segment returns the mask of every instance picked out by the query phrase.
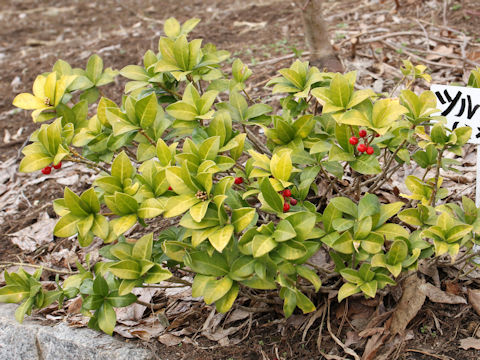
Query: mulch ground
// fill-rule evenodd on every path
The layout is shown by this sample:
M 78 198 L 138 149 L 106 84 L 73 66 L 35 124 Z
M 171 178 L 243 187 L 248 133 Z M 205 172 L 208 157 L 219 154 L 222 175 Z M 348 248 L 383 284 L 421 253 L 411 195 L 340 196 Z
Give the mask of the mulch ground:
M 36 75 L 49 70 L 59 57 L 75 67 L 84 67 L 89 56 L 95 52 L 103 58 L 105 65 L 118 69 L 129 64 L 139 64 L 146 49 L 156 49 L 164 20 L 174 15 L 180 22 L 195 16 L 203 20 L 191 35 L 214 44 L 249 64 L 254 73 L 249 82 L 249 93 L 254 97 L 261 97 L 276 106 L 277 99 L 263 85 L 281 68 L 289 66 L 296 54 L 306 53 L 300 14 L 291 1 L 257 0 L 191 0 L 180 2 L 176 0 L 107 0 L 94 2 L 57 0 L 2 0 L 0 7 L 0 261 L 44 263 L 57 267 L 69 268 L 86 255 L 73 242 L 59 239 L 46 243 L 31 251 L 23 250 L 12 243 L 12 235 L 45 219 L 55 217 L 50 201 L 62 196 L 65 184 L 78 192 L 87 189 L 91 174 L 80 173 L 78 168 L 69 165 L 56 175 L 45 177 L 38 174 L 18 174 L 19 151 L 36 127 L 26 111 L 15 109 L 11 104 L 15 94 L 30 91 Z M 442 1 L 401 0 L 401 7 L 396 13 L 393 1 L 340 1 L 325 1 L 325 14 L 330 23 L 330 34 L 347 70 L 358 70 L 359 86 L 371 86 L 378 92 L 391 90 L 401 76 L 398 69 L 403 58 L 424 62 L 431 68 L 435 83 L 464 83 L 468 72 L 480 62 L 480 32 L 478 25 L 480 6 L 478 0 L 449 1 L 445 10 Z M 281 306 L 272 306 L 272 311 L 243 316 L 234 326 L 242 326 L 236 335 L 239 343 L 220 344 L 207 336 L 197 336 L 209 318 L 211 308 L 197 304 L 170 314 L 168 320 L 172 324 L 179 318 L 176 336 L 184 335 L 194 340 L 167 347 L 156 340 L 140 344 L 153 348 L 160 359 L 319 359 L 318 342 L 320 337 L 322 351 L 330 359 L 347 358 L 327 332 L 321 316 L 304 331 L 310 318 L 297 313 L 286 321 L 281 316 Z M 459 347 L 459 339 L 476 336 L 480 319 L 470 305 L 447 305 L 427 302 L 409 326 L 406 339 L 390 357 L 398 359 L 479 359 L 480 351 L 464 350 Z M 366 342 L 355 338 L 356 328 L 364 315 L 379 305 L 353 301 L 347 309 L 342 305 L 331 305 L 331 332 L 361 355 Z M 473 196 L 475 156 L 465 157 L 463 173 L 451 179 L 455 194 Z M 118 77 L 114 85 L 105 88 L 105 96 L 119 102 L 126 80 Z M 392 296 L 382 299 L 388 309 L 394 306 Z M 445 280 L 453 275 L 440 271 L 440 279 Z M 316 302 L 323 303 L 327 296 L 320 293 Z M 358 39 L 358 45 L 352 49 L 352 39 Z M 50 320 L 59 319 L 50 314 Z

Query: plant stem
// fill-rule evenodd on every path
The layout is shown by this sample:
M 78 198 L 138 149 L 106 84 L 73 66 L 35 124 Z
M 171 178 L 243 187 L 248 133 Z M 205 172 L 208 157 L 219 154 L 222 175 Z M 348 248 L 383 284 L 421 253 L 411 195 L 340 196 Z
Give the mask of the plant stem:
M 147 134 L 146 133 L 142 128 L 141 130 L 140 128 L 139 133 L 142 135 L 149 141 L 151 145 L 156 146 L 156 144 L 154 140 Z
M 389 96 L 387 97 L 391 98 L 397 89 L 406 78 L 406 76 L 403 76 L 396 84 L 389 94 Z
M 253 99 L 252 99 L 245 89 L 242 90 L 242 91 L 245 95 L 250 103 L 254 103 Z
M 406 144 L 407 140 L 405 139 L 397 148 L 390 158 L 389 159 L 384 168 L 382 172 L 378 177 L 377 179 L 368 190 L 368 192 L 372 193 L 378 189 L 378 185 L 381 181 L 386 175 L 391 165 L 397 154 L 403 147 Z
M 327 179 L 332 186 L 334 190 L 335 191 L 339 194 L 343 196 L 344 196 L 343 192 L 336 186 L 335 182 L 331 179 L 330 179 L 329 175 L 325 170 L 320 162 L 319 163 L 320 169 L 325 178 Z
M 434 187 L 430 201 L 430 206 L 435 207 L 437 191 L 438 191 L 438 185 L 440 174 L 441 163 L 444 151 L 445 151 L 446 147 L 445 145 L 440 151 L 438 155 L 436 167 L 435 182 Z
M 81 155 L 72 147 L 68 148 L 74 157 L 68 156 L 66 159 L 73 162 L 82 163 L 90 167 L 96 168 L 100 170 L 104 171 L 108 173 L 110 172 L 107 168 L 93 161 L 87 159 Z
M 189 281 L 179 278 L 175 276 L 173 276 L 166 280 L 165 280 L 166 282 L 175 283 L 183 284 L 188 286 L 192 286 L 192 282 L 191 284 Z
M 272 155 L 269 149 L 263 144 L 257 138 L 254 133 L 247 129 L 246 125 L 244 124 L 242 124 L 244 131 L 247 135 L 247 137 L 253 144 L 257 150 L 270 156 Z
M 165 304 L 154 304 L 145 302 L 138 299 L 137 298 L 136 303 L 137 303 L 144 306 L 148 307 L 149 309 L 158 310 L 159 310 L 165 307 Z
M 169 93 L 178 99 L 181 99 L 182 97 L 183 96 L 179 93 L 173 90 L 169 89 L 162 83 L 158 82 L 159 83 L 156 83 L 160 88 Z

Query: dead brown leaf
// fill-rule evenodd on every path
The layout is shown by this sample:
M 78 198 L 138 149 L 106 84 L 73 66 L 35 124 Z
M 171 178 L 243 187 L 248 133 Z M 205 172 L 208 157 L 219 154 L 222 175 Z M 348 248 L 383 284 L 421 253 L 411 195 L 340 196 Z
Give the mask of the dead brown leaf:
M 182 341 L 182 338 L 171 334 L 163 334 L 158 337 L 158 341 L 167 346 L 175 346 L 179 345 Z
M 445 282 L 446 288 L 446 292 L 450 294 L 456 295 L 460 295 L 462 292 L 461 285 L 456 282 L 447 281 Z
M 460 347 L 465 350 L 473 349 L 480 350 L 480 339 L 475 338 L 471 337 L 470 337 L 460 340 Z
M 424 281 L 418 278 L 416 274 L 406 278 L 403 285 L 403 294 L 399 302 L 397 307 L 392 315 L 392 319 L 389 330 L 393 335 L 400 334 L 404 332 L 408 324 L 417 314 L 425 302 L 426 296 L 424 293 L 419 290 Z
M 437 303 L 452 304 L 465 304 L 468 302 L 463 297 L 445 292 L 433 285 L 429 283 L 425 283 L 419 286 L 419 290 L 428 297 L 430 301 Z
M 454 51 L 452 47 L 450 47 L 443 45 L 437 45 L 432 51 L 436 53 L 427 55 L 426 59 L 429 60 L 438 60 L 442 59 L 442 57 L 450 55 L 452 55 Z
M 53 229 L 56 223 L 56 219 L 50 218 L 47 212 L 45 212 L 39 216 L 37 222 L 10 235 L 12 243 L 13 243 L 23 250 L 28 252 L 32 252 L 40 246 L 48 243 L 53 241 Z
M 480 315 L 480 290 L 476 290 L 468 289 L 468 300 L 470 304 L 477 313 L 478 314 Z

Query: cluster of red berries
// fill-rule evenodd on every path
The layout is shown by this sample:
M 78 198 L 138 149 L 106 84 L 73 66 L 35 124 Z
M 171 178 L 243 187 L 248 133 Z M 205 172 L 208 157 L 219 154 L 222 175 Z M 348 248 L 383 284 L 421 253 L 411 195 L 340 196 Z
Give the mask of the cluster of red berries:
M 56 165 L 48 166 L 44 168 L 41 170 L 43 174 L 47 175 L 51 173 L 52 169 L 52 167 L 57 170 L 61 168 L 62 164 L 62 162 L 60 162 Z
M 289 198 L 290 204 L 286 201 L 284 202 L 283 209 L 284 212 L 288 212 L 290 209 L 290 205 L 295 206 L 298 202 L 297 200 L 292 197 L 291 198 L 292 194 L 290 189 L 286 189 L 281 192 L 285 200 Z
M 356 136 L 352 136 L 349 140 L 350 144 L 354 146 L 358 144 L 357 149 L 360 153 L 365 153 L 369 155 L 375 154 L 374 153 L 374 148 L 370 146 L 365 143 L 359 144 L 359 140 Z M 359 131 L 359 137 L 365 139 L 367 136 L 367 132 L 363 129 Z M 378 136 L 378 134 L 375 135 Z

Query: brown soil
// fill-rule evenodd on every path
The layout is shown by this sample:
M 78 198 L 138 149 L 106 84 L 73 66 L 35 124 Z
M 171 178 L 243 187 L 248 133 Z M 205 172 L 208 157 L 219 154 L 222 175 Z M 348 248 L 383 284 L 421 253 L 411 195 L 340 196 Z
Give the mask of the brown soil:
M 103 58 L 105 65 L 118 69 L 128 64 L 138 64 L 147 48 L 157 50 L 157 43 L 162 30 L 162 21 L 171 16 L 183 21 L 191 17 L 200 17 L 202 21 L 192 34 L 227 50 L 251 65 L 254 75 L 249 81 L 251 95 L 266 96 L 270 92 L 263 88 L 266 80 L 291 62 L 292 58 L 265 64 L 261 61 L 278 58 L 292 53 L 292 49 L 305 50 L 301 19 L 292 1 L 255 0 L 189 0 L 181 2 L 174 0 L 107 0 L 94 2 L 57 0 L 2 0 L 0 6 L 0 161 L 15 157 L 31 132 L 37 128 L 27 112 L 14 109 L 11 104 L 15 94 L 29 92 L 36 75 L 49 70 L 59 57 L 76 67 L 84 67 L 90 54 L 97 53 Z M 443 24 L 440 0 L 435 10 L 420 0 L 401 0 L 402 8 L 395 14 L 393 0 L 377 2 L 342 0 L 326 2 L 326 14 L 331 20 L 331 35 L 337 45 L 348 70 L 354 70 L 364 59 L 377 60 L 397 68 L 406 56 L 385 47 L 380 42 L 359 47 L 356 59 L 352 60 L 350 45 L 344 38 L 361 32 L 362 24 L 388 27 L 390 31 L 411 30 L 422 31 L 416 19 Z M 316 344 L 320 320 L 315 321 L 304 343 L 298 326 L 304 318 L 299 313 L 284 323 L 276 313 L 254 315 L 251 331 L 245 341 L 233 347 L 220 347 L 206 340 L 198 346 L 165 347 L 157 342 L 145 345 L 154 348 L 160 359 L 181 359 L 319 359 Z M 428 304 L 411 323 L 409 328 L 413 331 L 413 339 L 403 343 L 396 354 L 398 359 L 479 359 L 480 353 L 474 350 L 465 351 L 459 348 L 459 339 L 473 336 L 480 322 L 480 318 L 469 306 Z M 62 195 L 64 188 L 53 179 L 30 185 L 23 193 L 25 200 L 20 201 L 16 212 L 10 214 L 2 213 L 3 220 L 0 224 L 0 260 L 11 260 L 20 257 L 26 261 L 33 261 L 45 251 L 33 254 L 24 254 L 10 242 L 8 235 L 35 222 L 40 212 L 47 210 L 50 216 L 54 216 L 51 206 L 44 206 Z M 447 13 L 447 26 L 465 33 L 475 42 L 480 41 L 478 26 L 480 7 L 477 0 L 451 1 Z M 462 70 L 447 70 L 434 66 L 435 75 L 450 82 L 461 81 L 464 74 Z M 126 80 L 119 77 L 115 84 L 105 88 L 105 96 L 118 102 Z M 361 83 L 368 86 L 374 79 L 369 75 L 382 73 L 375 64 L 359 74 Z M 324 330 L 323 351 L 344 357 Z M 395 73 L 385 71 L 385 88 L 389 91 L 395 80 Z M 468 59 L 479 62 L 480 48 L 468 48 Z M 346 322 L 338 334 L 344 341 L 353 325 Z M 201 327 L 207 314 L 192 321 L 191 327 Z M 342 321 L 333 319 L 332 332 L 336 333 Z M 84 190 L 88 184 L 74 184 L 73 189 L 77 191 Z M 71 244 L 57 240 L 54 245 L 69 248 Z M 411 19 L 407 30 L 404 23 L 397 24 L 398 19 Z M 364 343 L 351 346 L 361 354 Z M 451 29 L 445 28 L 445 37 L 455 33 Z M 21 175 L 24 181 L 31 179 L 30 175 Z M 8 133 L 12 138 L 6 143 Z

